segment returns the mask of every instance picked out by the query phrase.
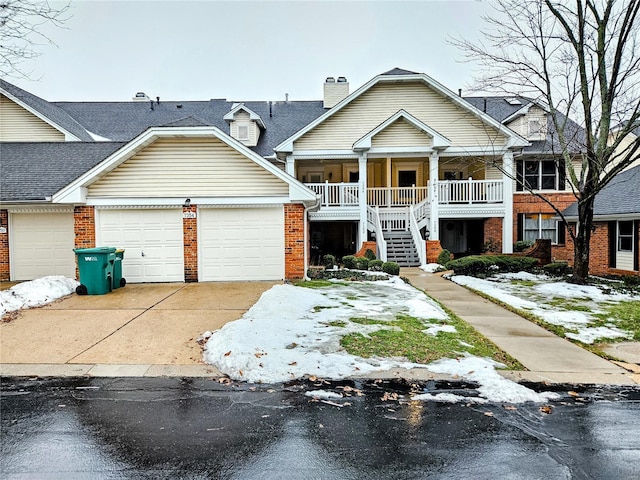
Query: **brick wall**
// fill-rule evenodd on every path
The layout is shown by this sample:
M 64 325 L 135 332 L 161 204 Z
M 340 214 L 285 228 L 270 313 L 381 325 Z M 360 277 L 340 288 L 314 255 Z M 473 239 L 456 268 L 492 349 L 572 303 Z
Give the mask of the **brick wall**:
M 285 226 L 285 278 L 290 279 L 304 278 L 304 229 L 308 227 L 304 223 L 304 206 L 299 204 L 284 204 Z
M 74 209 L 74 224 L 75 244 L 75 248 L 91 248 L 96 247 L 96 241 L 95 216 L 94 207 L 90 206 L 76 206 Z
M 8 210 L 0 210 L 0 226 L 5 229 L 4 233 L 0 233 L 0 281 L 8 281 L 10 278 L 9 249 L 9 241 L 8 218 Z
M 542 199 L 532 194 L 515 194 L 513 202 L 513 233 L 514 243 L 517 238 L 518 232 L 518 222 L 517 224 L 518 214 L 522 213 L 527 214 L 555 213 L 552 207 Z M 551 193 L 543 195 L 562 211 L 567 208 L 576 201 L 575 195 L 571 193 Z M 566 245 L 552 245 L 552 259 L 560 261 L 567 261 L 573 258 L 573 250 Z M 567 232 L 565 236 L 567 242 L 571 241 Z
M 191 205 L 188 207 L 183 207 L 183 238 L 184 260 L 184 274 L 185 282 L 198 282 L 198 250 L 197 227 L 197 205 Z M 193 218 L 184 218 L 190 216 L 189 212 Z
M 439 240 L 426 240 L 426 251 L 427 263 L 436 263 L 438 257 L 440 253 L 443 249 L 441 245 Z
M 485 219 L 484 224 L 484 241 L 485 245 L 488 242 L 495 246 L 497 252 L 490 252 L 493 253 L 502 253 L 502 239 L 503 223 L 503 219 L 498 217 L 493 217 Z

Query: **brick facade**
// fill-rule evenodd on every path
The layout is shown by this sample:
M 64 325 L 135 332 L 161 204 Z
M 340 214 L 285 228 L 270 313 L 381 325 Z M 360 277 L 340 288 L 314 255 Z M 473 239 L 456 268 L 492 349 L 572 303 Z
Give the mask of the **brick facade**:
M 94 207 L 90 206 L 76 206 L 74 209 L 74 222 L 75 248 L 92 248 L 96 246 L 96 235 L 95 214 Z
M 551 206 L 542 199 L 534 195 L 527 193 L 513 195 L 513 237 L 515 242 L 518 236 L 518 214 L 543 214 L 556 213 Z M 576 196 L 572 193 L 550 193 L 543 196 L 550 201 L 561 211 L 563 211 L 576 201 Z M 552 245 L 552 258 L 557 261 L 567 261 L 573 257 L 572 250 L 569 251 L 566 245 Z M 567 243 L 569 240 L 568 232 L 565 236 Z
M 0 210 L 0 227 L 5 229 L 0 234 L 0 281 L 10 281 L 9 249 L 9 240 L 8 217 L 8 210 Z
M 502 245 L 503 219 L 498 217 L 493 217 L 485 219 L 484 224 L 484 244 L 487 245 L 491 244 L 494 248 L 495 252 L 487 252 L 490 253 L 499 253 L 503 252 Z
M 187 207 L 183 207 L 183 238 L 184 260 L 184 273 L 185 283 L 198 282 L 198 256 L 197 205 L 191 205 Z
M 304 267 L 305 263 L 304 254 L 304 229 L 307 228 L 304 221 L 304 206 L 299 204 L 284 204 L 285 226 L 284 225 L 285 233 L 285 279 L 294 279 L 303 278 L 305 274 Z
M 614 268 L 609 268 L 609 247 L 610 243 L 608 226 L 608 222 L 594 222 L 590 245 L 589 270 L 591 275 L 640 275 L 640 271 L 631 271 Z M 574 260 L 573 256 L 574 246 L 572 239 L 567 235 L 565 251 L 568 263 L 573 266 Z M 636 235 L 640 236 L 640 221 Z M 640 250 L 635 252 L 640 260 Z M 575 224 L 572 224 L 572 228 L 575 228 Z

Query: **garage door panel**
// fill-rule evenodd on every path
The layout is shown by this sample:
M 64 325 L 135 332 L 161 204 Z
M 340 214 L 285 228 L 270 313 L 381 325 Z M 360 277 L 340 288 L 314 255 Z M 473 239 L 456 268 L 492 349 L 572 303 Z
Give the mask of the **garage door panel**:
M 62 275 L 75 279 L 74 230 L 73 212 L 49 212 L 47 213 L 11 213 L 10 251 L 11 259 L 12 280 L 30 280 L 49 275 Z
M 125 249 L 123 264 L 123 276 L 130 283 L 149 282 L 184 281 L 184 253 L 182 231 L 182 219 L 181 210 L 177 209 L 158 210 L 154 209 L 146 210 L 101 210 L 99 214 L 99 241 L 100 245 L 113 246 Z
M 200 209 L 199 217 L 200 279 L 206 281 L 243 280 L 278 280 L 284 278 L 284 214 L 282 206 L 277 207 L 226 209 Z

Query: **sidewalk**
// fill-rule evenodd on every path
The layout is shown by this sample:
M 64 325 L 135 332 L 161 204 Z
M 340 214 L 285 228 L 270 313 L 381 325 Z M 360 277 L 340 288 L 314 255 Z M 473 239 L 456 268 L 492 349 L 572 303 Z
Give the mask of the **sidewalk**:
M 640 384 L 640 374 L 628 371 L 564 339 L 560 338 L 537 325 L 507 310 L 436 274 L 429 274 L 417 268 L 403 268 L 401 274 L 410 280 L 411 284 L 437 300 L 526 367 L 528 371 L 517 372 L 511 371 L 501 373 L 506 377 L 516 381 L 532 381 L 537 382 L 633 385 Z

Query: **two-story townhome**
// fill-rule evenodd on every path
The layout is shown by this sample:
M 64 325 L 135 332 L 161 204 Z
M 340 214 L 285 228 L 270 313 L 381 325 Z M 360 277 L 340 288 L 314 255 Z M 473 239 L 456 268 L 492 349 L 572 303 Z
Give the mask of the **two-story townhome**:
M 0 82 L 0 278 L 22 280 L 53 273 L 73 276 L 75 268 L 72 248 L 107 245 L 125 248 L 124 274 L 128 281 L 192 281 L 293 278 L 302 276 L 315 255 L 330 253 L 339 256 L 358 251 L 367 241 L 374 242 L 379 257 L 411 266 L 429 261 L 427 252 L 443 247 L 457 254 L 487 250 L 511 252 L 515 241 L 551 238 L 557 258 L 567 257 L 563 233 L 550 206 L 529 192 L 532 188 L 564 207 L 576 201 L 542 104 L 520 97 L 461 97 L 426 75 L 393 68 L 351 92 L 345 77 L 325 79 L 322 101 L 168 101 L 139 93 L 127 102 L 48 102 L 4 81 Z

